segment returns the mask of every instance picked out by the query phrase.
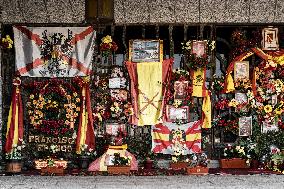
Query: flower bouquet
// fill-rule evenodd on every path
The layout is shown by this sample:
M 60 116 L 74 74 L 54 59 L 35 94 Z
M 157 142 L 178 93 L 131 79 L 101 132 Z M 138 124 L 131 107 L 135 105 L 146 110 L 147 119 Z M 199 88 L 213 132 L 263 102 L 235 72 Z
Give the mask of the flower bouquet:
M 187 168 L 187 174 L 190 175 L 207 175 L 209 170 L 208 166 L 207 168 L 208 162 L 208 158 L 206 154 L 204 153 L 200 154 L 192 154 L 191 160 L 188 162 L 190 162 L 188 167 Z
M 100 48 L 101 53 L 102 51 L 102 56 L 105 57 L 107 57 L 112 53 L 116 51 L 117 51 L 118 47 L 116 43 L 112 40 L 111 36 L 107 35 L 108 36 L 103 37 L 101 41 Z
M 22 158 L 22 151 L 25 147 L 25 142 L 21 139 L 20 138 L 20 143 L 18 145 L 16 144 L 13 145 L 11 151 L 5 154 L 5 158 L 7 161 L 6 167 L 6 171 L 10 173 L 19 173 L 21 172 L 22 164 L 21 160 Z
M 9 35 L 6 35 L 5 38 L 1 38 L 0 43 L 0 47 L 3 49 L 11 49 L 13 44 L 13 42 Z
M 223 168 L 248 168 L 246 159 L 247 157 L 246 153 L 245 148 L 244 146 L 236 145 L 231 146 L 233 145 L 228 144 L 224 149 L 224 154 L 223 154 L 225 159 L 221 159 L 220 162 L 220 167 Z

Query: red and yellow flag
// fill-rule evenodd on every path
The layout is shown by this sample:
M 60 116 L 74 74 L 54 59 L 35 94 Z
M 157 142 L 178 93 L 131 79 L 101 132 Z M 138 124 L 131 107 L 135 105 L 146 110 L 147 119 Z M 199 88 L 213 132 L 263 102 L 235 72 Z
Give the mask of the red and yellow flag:
M 193 79 L 193 84 L 192 88 L 193 88 L 192 96 L 197 97 L 203 97 L 202 112 L 202 118 L 203 122 L 202 124 L 202 128 L 211 128 L 211 106 L 210 91 L 208 90 L 207 89 L 205 85 L 206 77 L 206 68 L 201 68 L 191 72 L 191 75 Z
M 146 125 L 154 125 L 163 121 L 164 95 L 165 97 L 166 87 L 170 79 L 171 70 L 172 70 L 173 59 L 168 59 L 161 62 L 140 62 L 142 63 L 127 62 L 125 63 L 128 70 L 131 81 L 131 89 L 133 108 L 134 114 L 131 119 L 131 123 L 135 125 L 141 126 Z
M 21 82 L 20 78 L 15 78 L 13 82 L 12 99 L 10 107 L 8 119 L 7 124 L 6 140 L 5 147 L 5 152 L 7 153 L 11 152 L 13 145 L 16 145 L 21 143 L 23 138 L 23 112 L 22 101 L 20 91 L 20 86 Z
M 77 154 L 81 154 L 81 146 L 86 144 L 88 149 L 94 149 L 95 145 L 95 137 L 93 124 L 93 120 L 92 113 L 90 96 L 89 81 L 89 77 L 85 77 L 81 82 L 81 88 L 82 86 L 81 93 L 81 103 L 80 112 L 79 125 L 77 135 L 76 148 L 76 152 Z

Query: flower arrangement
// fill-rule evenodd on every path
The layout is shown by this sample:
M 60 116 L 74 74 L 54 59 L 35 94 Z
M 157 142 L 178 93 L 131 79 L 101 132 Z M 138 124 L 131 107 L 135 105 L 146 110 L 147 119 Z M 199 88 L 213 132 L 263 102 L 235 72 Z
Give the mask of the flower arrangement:
M 241 91 L 247 91 L 249 88 L 250 90 L 252 85 L 251 82 L 248 78 L 238 78 L 238 79 L 234 81 L 235 89 Z
M 215 108 L 218 110 L 222 110 L 226 109 L 230 107 L 229 105 L 230 101 L 227 99 L 223 98 L 221 99 L 215 103 Z
M 111 36 L 108 35 L 106 36 L 101 39 L 100 50 L 102 52 L 102 56 L 105 57 L 109 56 L 109 54 L 117 51 L 118 47 L 116 43 L 112 40 Z
M 18 160 L 22 159 L 22 151 L 25 147 L 25 142 L 21 139 L 18 140 L 20 141 L 19 144 L 15 144 L 13 145 L 11 150 L 10 152 L 5 154 L 5 159 L 10 160 Z
M 212 83 L 212 88 L 213 90 L 211 91 L 216 91 L 214 92 L 219 93 L 223 91 L 224 90 L 225 82 L 224 76 L 220 77 L 216 77 L 215 73 L 213 76 Z
M 91 148 L 90 147 L 89 149 L 87 144 L 83 144 L 80 146 L 81 152 L 80 156 L 93 158 L 93 156 L 94 158 L 97 154 L 95 150 Z
M 228 144 L 224 149 L 224 151 L 223 156 L 228 159 L 235 158 L 247 158 L 245 150 L 245 147 L 244 146 L 236 145 L 232 145 Z
M 114 153 L 114 159 L 112 161 L 113 165 L 130 165 L 131 161 L 132 160 L 128 157 L 124 156 L 119 153 Z
M 1 38 L 0 43 L 0 47 L 2 47 L 4 49 L 11 49 L 13 44 L 13 41 L 8 34 L 7 36 L 6 34 L 5 38 Z
M 238 130 L 239 128 L 238 124 L 238 120 L 234 118 L 227 116 L 217 116 L 213 121 L 213 125 L 216 127 L 222 128 L 226 131 L 228 132 L 232 132 L 234 134 L 238 134 Z
M 177 162 L 184 161 L 186 146 L 185 142 L 182 136 L 182 133 L 180 129 L 173 131 L 173 136 L 172 143 L 173 143 L 172 147 L 174 154 L 172 156 L 172 162 Z M 188 159 L 187 160 L 188 162 Z

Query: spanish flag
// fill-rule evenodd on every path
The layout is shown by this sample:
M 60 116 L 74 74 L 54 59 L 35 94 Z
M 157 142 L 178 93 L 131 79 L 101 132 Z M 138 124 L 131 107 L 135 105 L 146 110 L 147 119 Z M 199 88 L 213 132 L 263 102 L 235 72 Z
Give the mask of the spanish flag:
M 20 86 L 21 82 L 20 78 L 15 78 L 13 81 L 12 100 L 10 107 L 8 119 L 7 124 L 6 140 L 5 147 L 5 152 L 7 153 L 11 152 L 13 145 L 17 145 L 21 143 L 23 139 L 23 112 L 22 101 L 20 91 Z
M 164 97 L 166 93 L 166 87 L 169 83 L 172 69 L 173 59 L 168 59 L 161 62 L 140 62 L 142 63 L 127 62 L 125 63 L 128 70 L 131 81 L 131 87 L 132 101 L 134 114 L 131 119 L 131 124 L 140 126 L 149 125 L 154 125 L 163 121 Z
M 173 155 L 174 153 L 176 142 L 178 142 L 184 149 L 184 155 L 194 153 L 201 153 L 201 127 L 202 121 L 200 120 L 198 121 L 192 122 L 184 124 L 178 125 L 174 123 L 167 122 L 163 123 L 160 123 L 152 127 L 152 151 L 155 153 L 169 154 Z
M 202 124 L 202 128 L 211 128 L 211 106 L 210 91 L 208 91 L 205 85 L 206 77 L 206 69 L 205 67 L 193 71 L 192 70 L 191 75 L 193 79 L 193 89 L 192 96 L 197 97 L 203 97 L 202 112 L 202 118 L 203 122 Z
M 80 86 L 81 84 L 81 103 L 79 121 L 79 125 L 77 135 L 76 148 L 76 152 L 77 154 L 81 154 L 81 146 L 84 145 L 88 145 L 87 148 L 90 149 L 94 149 L 95 145 L 95 137 L 93 123 L 92 111 L 91 107 L 90 92 L 89 83 L 90 77 L 86 77 L 81 80 Z

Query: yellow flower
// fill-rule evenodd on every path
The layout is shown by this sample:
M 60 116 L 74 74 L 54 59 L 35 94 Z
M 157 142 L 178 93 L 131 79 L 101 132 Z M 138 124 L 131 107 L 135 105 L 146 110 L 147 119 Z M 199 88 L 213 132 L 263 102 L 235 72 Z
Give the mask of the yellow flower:
M 180 106 L 179 105 L 183 102 L 180 100 L 174 100 L 173 106 L 176 108 Z
M 233 99 L 229 102 L 229 106 L 232 107 L 237 107 L 237 106 L 239 103 L 237 100 Z
M 266 105 L 264 108 L 265 113 L 271 113 L 272 111 L 272 106 L 270 105 Z
M 111 36 L 108 35 L 102 38 L 102 43 L 111 43 L 112 41 L 112 40 Z
M 281 115 L 283 111 L 284 110 L 278 109 L 276 109 L 275 112 L 277 115 Z

